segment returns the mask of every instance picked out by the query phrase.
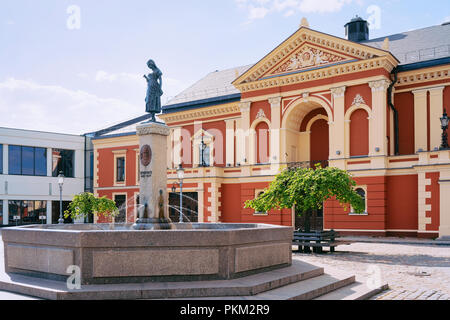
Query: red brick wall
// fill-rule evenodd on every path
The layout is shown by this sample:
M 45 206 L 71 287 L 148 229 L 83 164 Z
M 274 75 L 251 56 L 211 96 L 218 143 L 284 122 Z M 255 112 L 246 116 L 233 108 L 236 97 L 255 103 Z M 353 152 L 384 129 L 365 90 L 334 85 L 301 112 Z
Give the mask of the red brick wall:
M 338 201 L 333 199 L 326 202 L 324 208 L 324 229 L 348 229 L 379 230 L 385 230 L 387 209 L 386 204 L 386 177 L 369 177 L 365 178 L 355 178 L 356 183 L 359 185 L 367 185 L 367 210 L 370 215 L 364 216 L 357 216 L 349 215 L 350 208 L 345 209 L 340 205 Z
M 398 111 L 399 123 L 399 151 L 400 155 L 406 155 L 415 154 L 414 127 L 414 96 L 412 92 L 396 93 L 395 95 L 394 102 L 395 107 Z
M 403 175 L 401 176 L 387 176 L 387 208 L 388 212 L 387 219 L 387 229 L 402 230 L 418 230 L 418 175 Z

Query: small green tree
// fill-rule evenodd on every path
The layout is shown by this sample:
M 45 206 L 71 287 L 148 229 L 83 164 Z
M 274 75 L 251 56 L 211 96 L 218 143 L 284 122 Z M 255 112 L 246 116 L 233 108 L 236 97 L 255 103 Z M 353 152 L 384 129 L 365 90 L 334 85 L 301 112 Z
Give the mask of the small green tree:
M 86 193 L 81 193 L 75 196 L 70 204 L 64 215 L 66 218 L 70 216 L 73 219 L 83 218 L 89 215 L 101 215 L 105 217 L 113 217 L 118 215 L 118 209 L 114 201 L 109 199 L 105 197 L 97 198 L 92 193 L 84 192 Z
M 322 209 L 324 201 L 335 197 L 346 210 L 349 203 L 357 213 L 363 212 L 365 208 L 364 200 L 355 192 L 354 187 L 356 183 L 348 172 L 340 169 L 331 167 L 323 168 L 318 164 L 315 169 L 309 168 L 286 169 L 280 173 L 265 191 L 265 192 L 256 198 L 245 202 L 245 208 L 252 208 L 260 212 L 265 212 L 274 209 L 289 209 L 295 207 L 301 213 L 307 215 L 307 220 L 310 211 Z

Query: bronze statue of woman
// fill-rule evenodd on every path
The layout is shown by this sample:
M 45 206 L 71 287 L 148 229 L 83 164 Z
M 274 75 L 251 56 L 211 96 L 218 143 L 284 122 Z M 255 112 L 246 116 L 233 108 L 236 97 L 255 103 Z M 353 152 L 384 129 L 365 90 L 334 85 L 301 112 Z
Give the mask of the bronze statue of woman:
M 155 115 L 161 112 L 161 96 L 163 95 L 162 86 L 162 72 L 158 68 L 153 60 L 148 60 L 147 65 L 153 72 L 147 75 L 144 75 L 144 77 L 147 81 L 147 92 L 145 100 L 146 104 L 146 112 L 152 113 L 152 121 L 156 122 Z

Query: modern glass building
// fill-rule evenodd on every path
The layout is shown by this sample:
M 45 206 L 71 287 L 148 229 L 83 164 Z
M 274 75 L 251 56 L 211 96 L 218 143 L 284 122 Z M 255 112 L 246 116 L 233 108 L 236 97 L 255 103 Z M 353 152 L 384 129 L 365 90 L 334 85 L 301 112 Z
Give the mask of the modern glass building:
M 62 189 L 63 211 L 67 207 L 74 195 L 86 190 L 85 178 L 90 176 L 85 174 L 86 152 L 87 137 L 82 136 L 7 128 L 0 128 L 0 226 L 13 225 L 40 224 L 48 224 L 57 223 L 60 213 L 60 191 L 57 177 L 61 172 L 65 177 Z M 72 222 L 69 218 L 65 222 Z

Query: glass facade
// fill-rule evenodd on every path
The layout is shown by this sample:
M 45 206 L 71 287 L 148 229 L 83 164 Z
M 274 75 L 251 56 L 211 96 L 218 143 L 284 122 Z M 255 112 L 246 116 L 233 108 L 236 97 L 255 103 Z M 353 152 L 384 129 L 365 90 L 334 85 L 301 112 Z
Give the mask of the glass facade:
M 8 151 L 8 166 L 9 170 L 8 174 L 13 175 L 47 176 L 47 152 L 46 148 L 31 147 L 25 146 L 20 146 L 10 145 Z
M 115 160 L 117 161 L 116 166 L 116 171 L 117 169 L 116 176 L 116 181 L 119 182 L 124 182 L 125 180 L 125 157 L 119 157 Z
M 40 219 L 40 217 L 46 217 L 47 205 L 47 201 L 19 200 L 9 200 L 8 204 L 9 214 L 9 225 L 20 225 L 33 224 L 46 223 L 46 219 Z
M 57 177 L 61 171 L 65 177 L 74 178 L 74 158 L 75 152 L 74 150 L 56 149 L 52 149 L 52 176 Z

